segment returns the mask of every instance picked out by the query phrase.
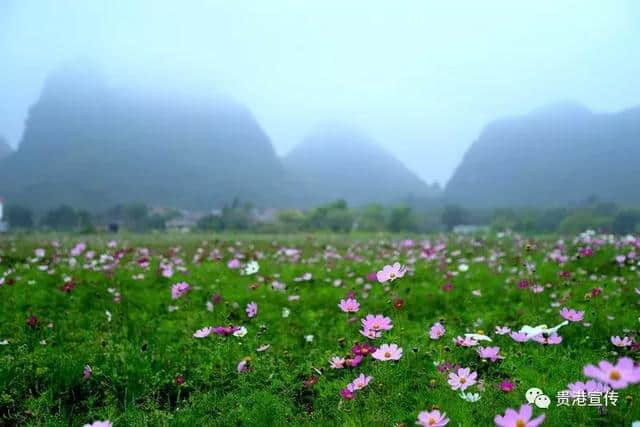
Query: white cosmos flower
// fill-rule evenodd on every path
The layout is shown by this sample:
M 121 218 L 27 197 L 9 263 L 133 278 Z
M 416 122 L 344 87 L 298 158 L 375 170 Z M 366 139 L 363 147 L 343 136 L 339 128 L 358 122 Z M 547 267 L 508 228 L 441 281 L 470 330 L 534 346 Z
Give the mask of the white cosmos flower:
M 465 334 L 465 337 L 470 338 L 477 341 L 491 341 L 493 340 L 489 337 L 485 335 L 479 334 L 467 333 L 469 334 Z
M 246 265 L 242 272 L 245 275 L 251 275 L 256 274 L 259 270 L 259 265 L 257 261 L 253 260 L 250 260 Z
M 564 320 L 563 322 L 551 328 L 549 328 L 544 324 L 533 327 L 526 325 L 521 328 L 519 332 L 524 333 L 528 335 L 533 336 L 539 335 L 544 333 L 549 335 L 558 331 L 561 327 L 566 326 L 569 322 Z
M 462 392 L 458 395 L 465 401 L 473 403 L 478 401 L 481 399 L 481 395 L 478 393 L 470 393 L 472 392 L 466 393 Z
M 108 323 L 109 321 L 110 323 L 112 319 L 112 315 L 110 311 L 108 309 L 106 312 L 105 310 L 105 314 L 107 318 Z
M 288 308 L 284 307 L 282 310 L 282 317 L 284 318 L 288 318 L 290 314 L 290 310 Z
M 458 266 L 458 270 L 461 272 L 465 272 L 468 271 L 469 267 L 467 264 L 461 264 Z
M 8 345 L 9 343 L 10 342 L 6 339 L 5 339 L 1 341 L 0 340 L 0 345 Z
M 213 312 L 214 308 L 214 304 L 210 301 L 207 301 L 206 306 L 207 311 L 212 312 Z
M 239 337 L 244 337 L 247 333 L 248 332 L 246 328 L 246 327 L 243 326 L 234 332 L 233 333 L 234 336 Z
M 314 335 L 307 335 L 304 337 L 307 343 L 308 341 L 309 343 L 313 342 L 314 338 Z

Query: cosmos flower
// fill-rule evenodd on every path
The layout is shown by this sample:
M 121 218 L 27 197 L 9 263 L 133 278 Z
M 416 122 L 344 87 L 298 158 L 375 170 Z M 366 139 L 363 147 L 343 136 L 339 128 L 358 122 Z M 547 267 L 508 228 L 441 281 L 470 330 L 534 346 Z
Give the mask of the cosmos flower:
M 93 372 L 91 366 L 89 365 L 85 365 L 83 372 L 83 378 L 85 379 L 89 379 L 92 375 Z
M 560 315 L 566 320 L 573 322 L 578 322 L 583 320 L 584 316 L 584 311 L 578 311 L 573 309 L 569 309 L 565 307 L 560 311 Z
M 507 380 L 504 380 L 500 382 L 499 387 L 501 391 L 505 392 L 509 392 L 513 391 L 514 387 L 514 385 L 511 381 Z
M 511 331 L 512 330 L 508 327 L 496 326 L 495 329 L 495 333 L 499 335 L 505 335 L 510 333 Z
M 442 413 L 437 409 L 430 412 L 426 411 L 423 411 L 418 414 L 418 419 L 416 423 L 417 424 L 424 427 L 444 427 L 449 423 L 449 419 L 446 417 L 446 413 Z
M 82 427 L 111 427 L 114 425 L 108 420 L 104 420 L 106 421 L 95 421 L 90 424 L 84 424 L 84 426 Z
M 448 382 L 453 390 L 459 390 L 463 391 L 476 383 L 477 373 L 475 372 L 471 372 L 469 368 L 459 368 L 455 373 L 453 372 L 449 373 Z
M 365 375 L 361 373 L 360 375 L 349 384 L 347 385 L 347 389 L 353 392 L 360 390 L 366 387 L 370 382 L 373 378 L 372 376 L 365 376 Z
M 383 269 L 377 272 L 376 275 L 378 282 L 383 283 L 390 281 L 394 281 L 395 279 L 403 277 L 406 271 L 406 267 L 402 266 L 399 262 L 396 262 L 392 265 L 387 265 L 383 267 Z
M 597 392 L 601 393 L 605 393 L 609 391 L 610 387 L 603 383 L 594 380 L 590 380 L 585 383 L 580 381 L 573 383 L 568 384 L 568 390 L 571 396 L 574 397 L 582 395 L 583 393 L 587 394 Z
M 341 390 L 341 396 L 346 400 L 352 400 L 355 396 L 355 392 L 348 389 L 350 388 L 346 387 L 342 389 Z
M 626 337 L 621 338 L 618 336 L 612 336 L 610 339 L 612 344 L 618 347 L 629 347 L 633 344 L 632 340 L 628 337 L 624 336 Z
M 456 345 L 464 347 L 471 347 L 477 345 L 478 343 L 477 341 L 470 337 L 463 337 L 459 336 L 453 339 L 453 340 Z
M 247 327 L 242 326 L 238 328 L 233 333 L 233 335 L 236 337 L 242 337 L 246 336 L 248 332 L 246 328 Z
M 227 267 L 231 269 L 237 269 L 241 267 L 241 262 L 237 258 L 233 258 L 235 259 L 231 259 L 227 264 Z
M 363 330 L 369 330 L 378 331 L 389 330 L 393 328 L 393 326 L 390 318 L 382 315 L 373 315 L 369 314 L 363 319 L 361 319 Z
M 213 331 L 213 327 L 206 327 L 196 331 L 193 335 L 194 338 L 204 338 L 210 335 Z
M 464 400 L 471 403 L 475 403 L 481 399 L 481 395 L 478 393 L 470 393 L 460 392 L 459 396 Z
M 377 350 L 377 348 L 373 346 L 366 343 L 362 344 L 357 344 L 355 345 L 351 348 L 351 352 L 355 355 L 365 356 L 370 355 Z
M 250 360 L 252 360 L 248 357 L 244 357 L 237 365 L 237 371 L 238 373 L 242 373 L 248 371 L 250 366 Z
M 333 357 L 330 361 L 330 367 L 334 369 L 343 369 L 345 366 L 345 359 L 343 358 L 337 357 Z
M 561 343 L 562 341 L 562 337 L 557 334 L 555 332 L 550 335 L 546 336 L 543 334 L 537 335 L 532 337 L 533 340 L 541 344 L 546 345 L 557 345 Z
M 597 366 L 589 364 L 584 367 L 583 372 L 585 376 L 599 380 L 615 389 L 622 389 L 627 387 L 628 385 L 640 382 L 640 366 L 636 366 L 633 360 L 627 357 L 619 358 L 615 366 L 606 360 L 601 361 Z
M 247 306 L 245 310 L 247 314 L 248 317 L 251 318 L 255 317 L 258 313 L 258 307 L 257 303 L 252 301 Z
M 350 298 L 346 299 L 341 299 L 340 303 L 338 305 L 340 309 L 344 312 L 354 312 L 354 313 L 358 311 L 360 307 L 360 306 L 356 299 Z
M 496 362 L 499 359 L 504 359 L 504 357 L 499 354 L 500 350 L 500 348 L 496 346 L 497 347 L 478 347 L 476 351 L 477 351 L 478 355 L 483 359 L 488 359 L 492 361 L 492 362 Z
M 243 268 L 242 273 L 245 275 L 251 275 L 256 274 L 259 270 L 259 265 L 257 261 L 253 260 L 251 260 L 246 264 L 244 270 Z
M 395 344 L 382 344 L 372 355 L 373 358 L 381 361 L 398 360 L 402 357 L 403 349 Z
M 537 427 L 544 421 L 545 415 L 543 414 L 534 419 L 531 419 L 532 415 L 532 406 L 525 404 L 520 407 L 519 412 L 509 407 L 506 411 L 504 416 L 500 415 L 495 415 L 494 421 L 497 427 Z
M 445 328 L 438 322 L 431 327 L 429 335 L 431 339 L 436 340 L 442 337 L 446 332 Z
M 177 300 L 185 294 L 190 290 L 190 285 L 184 282 L 180 282 L 173 285 L 172 286 L 171 291 L 171 295 L 173 300 Z

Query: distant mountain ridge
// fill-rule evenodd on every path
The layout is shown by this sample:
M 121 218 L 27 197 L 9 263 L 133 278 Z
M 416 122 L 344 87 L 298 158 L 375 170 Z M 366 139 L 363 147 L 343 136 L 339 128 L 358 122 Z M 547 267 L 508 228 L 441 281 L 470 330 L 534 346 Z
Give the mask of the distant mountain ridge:
M 597 114 L 574 102 L 564 102 L 539 108 L 524 116 L 498 120 L 488 125 L 468 150 L 446 187 L 444 196 L 447 201 L 478 207 L 513 206 L 553 206 L 582 201 L 594 195 L 603 200 L 625 203 L 640 203 L 638 163 L 640 158 L 640 107 L 612 114 Z
M 97 73 L 82 67 L 55 72 L 47 81 L 39 100 L 30 110 L 24 135 L 18 150 L 0 162 L 0 192 L 9 200 L 42 209 L 64 204 L 98 210 L 120 203 L 141 201 L 154 205 L 179 207 L 190 209 L 210 209 L 237 198 L 266 204 L 271 197 L 279 197 L 287 187 L 284 170 L 267 136 L 248 109 L 230 99 L 167 95 L 157 95 L 109 88 Z
M 12 149 L 6 141 L 1 135 L 0 137 L 0 161 L 4 158 L 9 156 L 13 151 Z
M 332 123 L 322 127 L 295 147 L 283 160 L 288 171 L 307 188 L 305 203 L 315 204 L 337 199 L 344 199 L 355 205 L 359 205 L 369 202 L 391 203 L 404 201 L 408 198 L 434 197 L 437 190 L 427 185 L 397 159 L 362 131 L 340 124 Z

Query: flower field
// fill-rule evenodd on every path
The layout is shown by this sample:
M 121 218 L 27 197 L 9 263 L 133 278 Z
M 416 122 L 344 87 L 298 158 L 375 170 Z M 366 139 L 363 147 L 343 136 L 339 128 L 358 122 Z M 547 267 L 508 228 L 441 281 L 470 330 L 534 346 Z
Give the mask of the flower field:
M 473 236 L 443 235 L 413 238 L 384 235 L 221 235 L 16 236 L 0 240 L 0 424 L 61 426 L 228 425 L 453 426 L 549 426 L 630 425 L 640 418 L 640 237 L 586 233 L 576 236 L 526 237 L 508 233 Z

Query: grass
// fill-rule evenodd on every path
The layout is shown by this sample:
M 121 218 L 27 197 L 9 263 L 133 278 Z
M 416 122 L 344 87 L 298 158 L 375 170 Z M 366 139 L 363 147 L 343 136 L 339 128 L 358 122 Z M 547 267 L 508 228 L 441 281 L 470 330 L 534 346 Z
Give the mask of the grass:
M 559 236 L 526 240 L 517 236 L 430 236 L 447 245 L 433 260 L 422 259 L 418 239 L 413 247 L 403 246 L 397 235 L 317 235 L 276 236 L 172 234 L 147 236 L 117 235 L 118 249 L 107 248 L 108 236 L 58 236 L 46 235 L 1 237 L 0 274 L 6 281 L 0 288 L 0 339 L 10 343 L 0 346 L 0 425 L 82 425 L 98 419 L 110 419 L 115 426 L 286 425 L 414 425 L 419 411 L 437 408 L 447 413 L 451 425 L 474 426 L 493 425 L 494 416 L 524 403 L 526 389 L 539 386 L 553 401 L 548 409 L 534 408 L 534 415 L 546 414 L 545 426 L 627 425 L 640 418 L 639 385 L 620 390 L 617 405 L 605 408 L 556 406 L 556 393 L 581 379 L 583 365 L 626 355 L 637 360 L 638 352 L 614 347 L 609 340 L 612 335 L 638 337 L 638 270 L 632 261 L 620 266 L 614 256 L 631 251 L 630 245 L 602 244 L 591 257 L 572 258 L 564 266 L 547 259 Z M 369 313 L 389 315 L 395 327 L 373 343 L 398 343 L 405 351 L 399 362 L 378 362 L 369 357 L 354 369 L 329 369 L 330 357 L 347 355 L 353 343 L 368 340 L 359 334 L 359 319 Z M 564 306 L 582 310 L 590 328 L 577 321 L 560 330 L 562 344 L 545 347 L 534 342 L 520 343 L 494 333 L 494 326 L 554 325 L 563 320 L 557 312 Z M 433 361 L 446 361 L 473 369 L 485 385 L 478 403 L 465 402 L 447 383 L 447 374 L 437 371 Z M 506 359 L 498 363 L 482 362 L 474 349 L 455 346 L 452 337 L 479 330 L 491 336 Z M 414 267 L 414 272 L 387 285 L 366 281 L 367 275 L 396 260 Z M 203 326 L 242 324 L 249 330 L 245 338 L 213 336 L 197 340 L 191 335 Z M 235 252 L 252 259 L 262 255 L 259 274 L 248 277 L 226 266 Z M 362 372 L 374 379 L 350 401 L 342 399 L 339 391 Z M 361 306 L 354 323 L 336 305 L 352 289 Z M 81 240 L 95 253 L 95 267 L 81 255 L 71 267 L 69 249 Z M 166 279 L 157 273 L 159 262 L 181 260 L 186 270 Z M 177 301 L 171 300 L 171 284 L 181 281 L 189 283 L 193 289 Z M 547 287 L 539 295 L 515 285 L 523 277 Z M 440 320 L 448 331 L 441 340 L 430 340 L 429 327 Z M 104 272 L 112 259 L 100 257 L 128 248 L 114 269 Z M 151 266 L 144 270 L 137 262 L 142 247 L 150 249 Z M 278 250 L 284 247 L 301 249 L 302 257 L 298 263 Z M 259 314 L 250 320 L 243 309 L 251 301 L 258 302 Z M 238 373 L 235 367 L 244 357 L 251 357 L 249 372 Z M 506 378 L 515 383 L 515 390 L 505 394 L 497 385 Z M 566 255 L 573 257 L 580 245 L 567 238 Z M 205 306 L 215 293 L 223 298 L 210 313 Z M 69 294 L 60 289 L 68 277 L 77 285 Z M 269 286 L 275 280 L 285 283 L 288 290 L 279 293 Z M 602 295 L 588 300 L 584 295 L 599 286 Z M 311 282 L 293 281 L 308 271 L 314 276 Z M 34 249 L 45 248 L 45 258 L 35 260 Z M 523 265 L 527 261 L 535 263 L 536 273 L 529 273 Z M 83 378 L 84 365 L 93 367 L 92 377 Z M 216 248 L 224 260 L 207 259 Z M 39 323 L 33 328 L 25 322 L 33 314 Z M 399 297 L 405 302 L 400 310 L 392 304 Z M 573 273 L 569 280 L 558 275 L 563 270 Z M 269 350 L 257 353 L 256 348 L 269 343 Z M 446 282 L 454 285 L 450 292 L 441 289 Z M 50 244 L 56 238 L 62 244 L 58 250 Z M 367 297 L 362 296 L 365 285 L 372 285 Z M 457 266 L 467 263 L 469 270 L 462 273 Z M 314 385 L 304 386 L 311 377 L 318 377 Z M 290 317 L 282 317 L 283 307 L 290 309 Z M 186 380 L 179 386 L 175 380 L 180 374 Z M 121 294 L 121 302 L 114 302 L 115 291 Z M 477 384 L 467 391 L 479 392 Z

